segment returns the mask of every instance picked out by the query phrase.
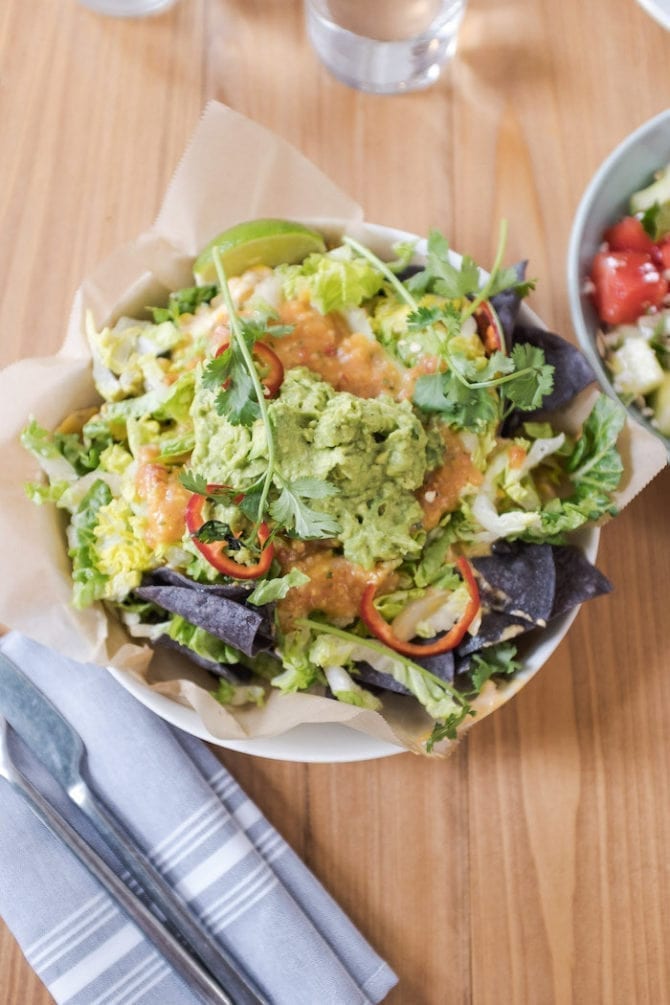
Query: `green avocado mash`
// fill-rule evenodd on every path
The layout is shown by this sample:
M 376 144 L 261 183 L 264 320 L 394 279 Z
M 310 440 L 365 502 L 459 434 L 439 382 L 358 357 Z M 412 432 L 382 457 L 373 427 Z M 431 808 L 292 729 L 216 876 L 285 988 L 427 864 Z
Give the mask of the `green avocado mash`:
M 287 372 L 278 397 L 267 406 L 275 433 L 278 471 L 283 479 L 294 481 L 303 478 L 317 478 L 330 483 L 337 492 L 314 502 L 314 508 L 332 516 L 341 527 L 340 537 L 345 557 L 369 569 L 378 561 L 392 561 L 419 554 L 426 536 L 421 528 L 422 512 L 413 492 L 422 485 L 427 470 L 435 464 L 434 450 L 428 449 L 428 437 L 409 401 L 397 402 L 387 396 L 367 400 L 345 392 L 339 392 L 311 371 L 300 366 Z M 199 385 L 193 405 L 195 447 L 191 463 L 193 471 L 203 476 L 208 483 L 224 484 L 244 492 L 266 467 L 266 447 L 262 423 L 251 426 L 233 425 L 215 410 L 215 394 Z

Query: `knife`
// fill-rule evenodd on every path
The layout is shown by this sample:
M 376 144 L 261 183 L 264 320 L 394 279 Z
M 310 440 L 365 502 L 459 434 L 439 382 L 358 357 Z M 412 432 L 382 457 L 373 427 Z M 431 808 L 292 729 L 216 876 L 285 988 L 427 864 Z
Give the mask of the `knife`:
M 13 662 L 0 653 L 0 712 L 24 742 L 92 823 L 100 835 L 144 892 L 149 903 L 159 909 L 173 933 L 185 942 L 193 953 L 233 998 L 235 1005 L 269 1005 L 267 1000 L 223 947 L 219 944 L 168 883 L 118 820 L 95 793 L 87 771 L 85 746 L 80 736 L 52 703 Z
M 174 969 L 207 1005 L 232 1005 L 231 999 L 200 964 L 131 890 L 122 882 L 96 850 L 85 841 L 78 832 L 51 804 L 14 763 L 8 741 L 11 727 L 0 714 L 0 778 L 4 778 L 25 800 L 38 819 L 65 845 L 71 850 L 92 875 L 107 891 L 132 921 L 137 925 Z

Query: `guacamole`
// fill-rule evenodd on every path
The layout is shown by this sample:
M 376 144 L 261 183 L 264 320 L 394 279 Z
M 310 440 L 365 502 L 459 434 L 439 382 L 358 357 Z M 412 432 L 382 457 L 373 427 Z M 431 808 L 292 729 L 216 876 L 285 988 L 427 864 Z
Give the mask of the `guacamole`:
M 336 492 L 314 502 L 314 508 L 331 515 L 341 529 L 338 535 L 345 558 L 370 569 L 379 561 L 399 561 L 404 557 L 418 555 L 426 538 L 422 528 L 423 512 L 414 494 L 437 459 L 425 429 L 408 400 L 398 402 L 387 396 L 363 399 L 347 392 L 339 392 L 313 372 L 302 366 L 287 371 L 278 396 L 269 405 L 268 410 L 275 433 L 278 473 L 289 481 L 314 477 L 330 483 Z M 267 449 L 261 422 L 252 426 L 234 425 L 216 411 L 214 395 L 200 384 L 192 408 L 196 444 L 190 464 L 211 484 L 224 484 L 242 492 L 250 487 L 266 465 Z

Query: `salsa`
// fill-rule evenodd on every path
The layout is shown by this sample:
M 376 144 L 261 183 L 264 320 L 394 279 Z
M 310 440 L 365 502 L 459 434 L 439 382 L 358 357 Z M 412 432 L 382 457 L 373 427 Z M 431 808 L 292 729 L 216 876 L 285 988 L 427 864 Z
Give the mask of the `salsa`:
M 599 349 L 612 376 L 613 387 L 625 403 L 634 405 L 663 435 L 670 436 L 670 168 L 664 168 L 649 187 L 633 193 L 630 199 L 629 212 L 605 231 L 601 248 L 593 259 L 587 287 L 602 326 L 598 341 Z

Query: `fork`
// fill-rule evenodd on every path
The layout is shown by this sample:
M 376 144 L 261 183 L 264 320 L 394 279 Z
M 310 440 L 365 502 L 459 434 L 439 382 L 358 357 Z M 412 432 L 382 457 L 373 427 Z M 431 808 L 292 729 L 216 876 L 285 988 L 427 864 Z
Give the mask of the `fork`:
M 25 799 L 31 809 L 44 825 L 76 855 L 80 861 L 101 884 L 130 918 L 138 926 L 175 970 L 207 1005 L 234 1005 L 233 1001 L 219 986 L 210 975 L 144 904 L 117 876 L 98 853 L 91 847 L 18 768 L 11 755 L 8 738 L 11 729 L 4 717 L 0 716 L 0 776 Z
M 147 901 L 159 910 L 173 934 L 190 948 L 191 952 L 232 997 L 218 1000 L 230 1005 L 269 1005 L 267 1000 L 191 911 L 134 841 L 132 837 L 95 794 L 86 776 L 86 749 L 80 736 L 65 717 L 13 662 L 0 653 L 0 713 L 4 713 L 12 727 L 73 801 L 93 824 L 100 835 L 141 888 Z M 13 770 L 13 778 L 19 778 L 25 788 L 29 783 L 12 763 L 9 748 L 5 742 L 4 760 Z M 46 802 L 52 815 L 56 811 Z M 38 791 L 36 796 L 45 801 Z

